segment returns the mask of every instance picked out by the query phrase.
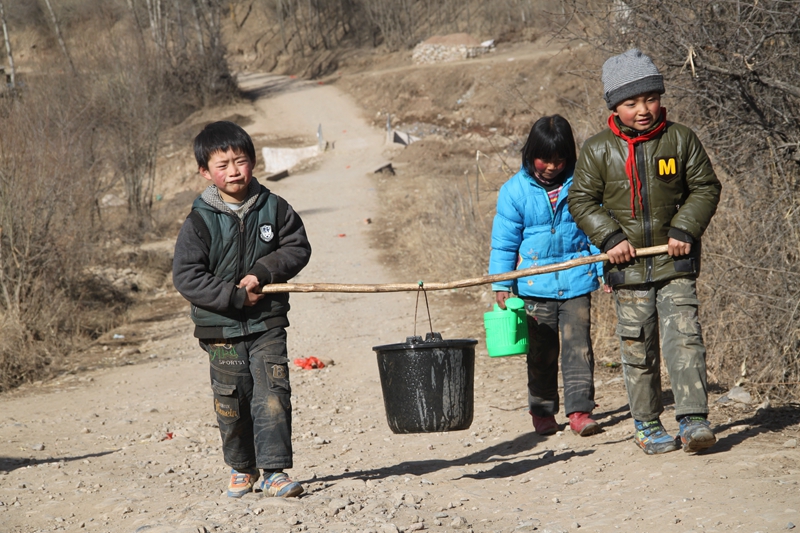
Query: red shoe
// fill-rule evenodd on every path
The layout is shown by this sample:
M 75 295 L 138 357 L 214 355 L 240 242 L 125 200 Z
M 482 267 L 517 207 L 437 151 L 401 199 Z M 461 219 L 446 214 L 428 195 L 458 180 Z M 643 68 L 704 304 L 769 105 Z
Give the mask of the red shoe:
M 571 430 L 578 435 L 583 437 L 595 434 L 601 431 L 600 425 L 590 417 L 590 413 L 584 412 L 573 412 L 568 415 Z
M 554 416 L 540 417 L 532 413 L 530 413 L 532 417 L 533 425 L 536 433 L 543 436 L 555 434 L 559 429 L 559 427 Z

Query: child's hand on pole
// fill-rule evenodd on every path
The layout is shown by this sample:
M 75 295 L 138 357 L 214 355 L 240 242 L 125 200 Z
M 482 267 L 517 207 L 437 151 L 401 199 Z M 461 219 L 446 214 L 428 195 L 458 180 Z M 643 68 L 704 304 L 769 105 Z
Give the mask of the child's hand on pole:
M 510 297 L 510 292 L 506 291 L 498 291 L 494 294 L 496 294 L 496 301 L 499 307 L 504 310 L 506 309 L 505 301 Z
M 636 249 L 630 244 L 628 240 L 624 240 L 606 252 L 610 263 L 615 264 L 622 264 L 630 262 L 634 258 L 636 257 Z
M 669 256 L 674 257 L 678 257 L 690 254 L 691 248 L 691 244 L 678 240 L 674 238 L 669 238 L 668 245 L 668 252 Z
M 264 294 L 260 292 L 260 285 L 258 279 L 252 275 L 246 275 L 237 286 L 237 288 L 246 288 L 246 298 L 244 304 L 246 306 L 254 306 L 260 299 L 264 298 Z

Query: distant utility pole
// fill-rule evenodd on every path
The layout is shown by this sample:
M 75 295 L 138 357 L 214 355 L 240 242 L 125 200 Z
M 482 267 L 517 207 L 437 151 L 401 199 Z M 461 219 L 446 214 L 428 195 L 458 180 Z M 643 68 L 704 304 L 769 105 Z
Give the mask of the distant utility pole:
M 10 41 L 4 9 L 3 1 L 0 1 L 0 19 L 2 23 L 4 38 L 8 61 L 10 78 L 10 83 L 12 90 L 16 88 L 15 79 L 15 71 Z
M 73 73 L 76 73 L 76 70 L 72 60 L 68 52 L 65 42 L 63 38 L 57 18 L 54 11 L 50 0 L 44 0 L 50 14 L 58 41 L 63 53 L 66 58 Z

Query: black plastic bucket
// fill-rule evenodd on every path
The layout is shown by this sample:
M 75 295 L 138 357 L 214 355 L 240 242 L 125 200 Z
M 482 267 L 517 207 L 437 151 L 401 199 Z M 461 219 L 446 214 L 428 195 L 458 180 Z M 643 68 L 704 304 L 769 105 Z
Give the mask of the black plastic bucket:
M 443 340 L 438 333 L 428 333 L 424 342 L 421 337 L 408 337 L 406 342 L 373 347 L 377 355 L 379 371 L 388 425 L 394 433 L 424 433 L 463 430 L 469 428 L 472 422 L 474 401 L 474 350 L 477 340 L 471 339 Z

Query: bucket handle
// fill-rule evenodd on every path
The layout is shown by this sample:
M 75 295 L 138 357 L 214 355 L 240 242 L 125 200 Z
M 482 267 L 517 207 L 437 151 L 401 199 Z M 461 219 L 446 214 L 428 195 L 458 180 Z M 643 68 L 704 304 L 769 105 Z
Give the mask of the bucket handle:
M 430 329 L 431 335 L 433 335 L 433 330 L 430 312 L 427 296 L 427 293 L 424 287 L 424 283 L 421 279 L 418 283 L 418 285 L 415 305 L 414 328 L 414 336 L 416 336 L 417 317 L 417 313 L 419 301 L 419 295 L 421 291 L 424 296 L 426 306 Z

